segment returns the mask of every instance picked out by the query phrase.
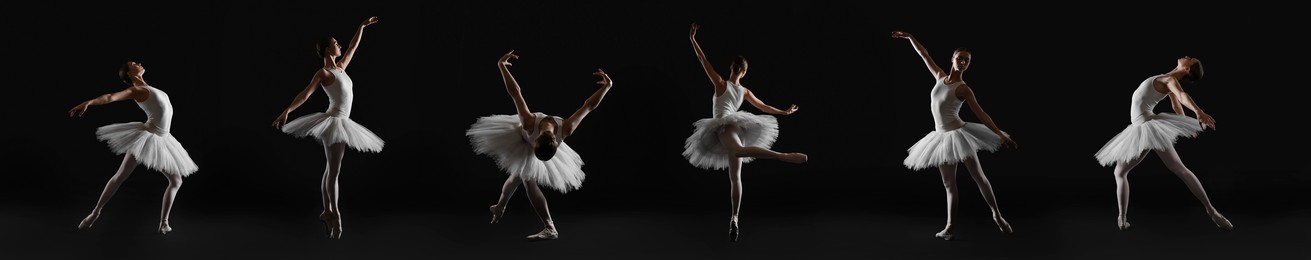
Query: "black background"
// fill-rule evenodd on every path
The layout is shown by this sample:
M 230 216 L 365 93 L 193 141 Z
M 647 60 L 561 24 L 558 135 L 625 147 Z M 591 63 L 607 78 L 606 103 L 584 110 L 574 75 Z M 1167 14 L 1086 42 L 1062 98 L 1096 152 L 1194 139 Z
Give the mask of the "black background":
M 694 257 L 841 258 L 1091 258 L 1168 256 L 1211 258 L 1283 258 L 1308 256 L 1299 249 L 1310 211 L 1302 191 L 1308 186 L 1300 103 L 1308 94 L 1300 71 L 1306 46 L 1297 13 L 1277 6 L 1116 6 L 1073 4 L 1065 6 L 912 6 L 848 2 L 512 3 L 474 1 L 435 3 L 335 3 L 305 1 L 269 3 L 99 4 L 44 4 L 15 11 L 9 73 L 4 181 L 0 181 L 0 242 L 6 254 L 30 258 L 285 258 L 377 256 L 393 258 L 636 258 Z M 505 176 L 490 158 L 473 154 L 463 131 L 480 116 L 515 113 L 494 65 L 499 55 L 513 48 L 522 58 L 511 67 L 532 110 L 566 117 L 596 89 L 591 71 L 603 67 L 617 84 L 568 142 L 586 159 L 584 188 L 565 194 L 546 190 L 562 239 L 538 244 L 522 241 L 541 227 L 522 191 L 515 195 L 501 224 L 488 225 L 486 206 L 494 203 Z M 891 29 L 915 33 L 943 67 L 955 47 L 971 47 L 975 59 L 965 75 L 984 108 L 1021 146 L 980 156 L 1015 235 L 997 232 L 973 183 L 961 168 L 957 242 L 932 239 L 944 221 L 943 196 L 937 169 L 913 172 L 900 165 L 907 148 L 934 128 L 925 97 L 934 82 L 907 41 L 888 37 Z M 1092 154 L 1126 125 L 1129 96 L 1144 78 L 1169 71 L 1183 54 L 1202 59 L 1207 78 L 1185 88 L 1218 122 L 1219 129 L 1177 143 L 1179 154 L 1202 181 L 1215 205 L 1237 225 L 1232 233 L 1217 230 L 1185 187 L 1152 156 L 1133 173 L 1132 231 L 1116 231 L 1112 168 L 1098 166 Z M 710 116 L 711 89 L 687 41 L 688 25 L 702 24 L 698 39 L 716 69 L 726 73 L 729 58 L 744 54 L 752 63 L 743 83 L 771 106 L 800 105 L 797 114 L 780 117 L 781 135 L 774 149 L 808 153 L 812 161 L 798 166 L 765 159 L 744 166 L 743 240 L 727 243 L 728 189 L 726 173 L 694 168 L 679 155 L 694 120 Z M 324 239 L 318 185 L 323 169 L 323 148 L 310 139 L 296 139 L 268 126 L 322 64 L 312 48 L 319 38 L 332 35 L 345 44 L 360 21 L 373 14 L 382 20 L 369 28 L 348 71 L 356 84 L 353 118 L 388 142 L 381 154 L 348 152 L 344 160 L 340 201 L 346 227 L 343 240 Z M 124 88 L 114 72 L 127 59 L 144 63 L 147 82 L 169 93 L 176 111 L 172 131 L 200 166 L 179 193 L 170 221 L 175 231 L 165 236 L 154 235 L 164 178 L 141 166 L 123 186 L 91 231 L 74 230 L 122 159 L 94 138 L 95 126 L 145 119 L 131 101 L 92 107 L 83 118 L 68 118 L 65 111 L 85 99 Z M 323 111 L 328 102 L 320 91 L 291 116 Z M 962 117 L 978 122 L 967 108 Z

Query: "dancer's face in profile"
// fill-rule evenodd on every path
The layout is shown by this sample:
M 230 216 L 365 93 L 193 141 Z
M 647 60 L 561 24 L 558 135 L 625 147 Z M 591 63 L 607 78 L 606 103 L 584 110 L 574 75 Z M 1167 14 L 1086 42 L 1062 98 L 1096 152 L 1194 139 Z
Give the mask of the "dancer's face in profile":
M 952 69 L 956 71 L 965 71 L 969 67 L 972 56 L 971 52 L 965 51 L 956 51 L 952 58 Z
M 1177 60 L 1177 66 L 1176 70 L 1183 70 L 1189 73 L 1185 76 L 1180 78 L 1180 80 L 1186 83 L 1193 83 L 1201 79 L 1204 73 L 1200 60 L 1188 56 L 1184 56 Z
M 128 64 L 128 70 L 127 74 L 132 76 L 136 76 L 139 77 L 143 75 L 145 71 L 144 67 L 140 63 L 132 61 L 130 61 L 126 64 Z
M 1200 62 L 1198 59 L 1187 56 L 1186 56 L 1179 58 L 1177 61 L 1177 66 L 1181 68 L 1188 68 L 1194 64 Z
M 141 64 L 133 61 L 127 61 L 121 68 L 120 66 L 119 75 L 120 79 L 125 83 L 129 84 L 133 84 L 132 78 L 141 78 L 145 71 Z
M 328 57 L 337 57 L 341 55 L 340 46 L 335 38 L 331 38 L 328 41 L 329 43 L 325 50 L 324 56 Z

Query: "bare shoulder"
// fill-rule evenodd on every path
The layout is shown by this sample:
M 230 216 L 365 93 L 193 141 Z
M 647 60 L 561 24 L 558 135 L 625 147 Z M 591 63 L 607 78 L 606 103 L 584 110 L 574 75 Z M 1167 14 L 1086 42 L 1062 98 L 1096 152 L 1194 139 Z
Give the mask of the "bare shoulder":
M 321 84 L 326 85 L 332 84 L 335 78 L 333 76 L 329 71 L 328 67 L 317 69 L 313 77 L 319 80 Z
M 967 99 L 974 96 L 974 93 L 971 87 L 967 84 L 961 81 L 957 87 L 956 86 L 955 92 L 957 97 L 961 99 Z
M 1182 86 L 1175 77 L 1168 76 L 1163 76 L 1157 77 L 1154 81 L 1153 87 L 1157 92 L 1167 94 L 1174 92 L 1173 90 L 1178 89 L 1182 90 Z
M 144 86 L 138 86 L 134 85 L 127 87 L 124 91 L 128 93 L 128 98 L 129 98 L 137 102 L 143 102 L 148 100 L 153 94 Z

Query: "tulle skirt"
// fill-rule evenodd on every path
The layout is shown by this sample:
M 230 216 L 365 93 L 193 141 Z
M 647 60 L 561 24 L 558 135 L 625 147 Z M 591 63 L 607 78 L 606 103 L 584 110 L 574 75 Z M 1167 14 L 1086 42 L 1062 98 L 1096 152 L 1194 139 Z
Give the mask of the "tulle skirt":
M 297 137 L 312 136 L 326 144 L 343 143 L 356 150 L 367 152 L 380 152 L 384 146 L 384 141 L 368 129 L 355 122 L 349 118 L 321 113 L 313 113 L 296 119 L 287 123 L 282 127 L 282 131 Z
M 113 124 L 99 127 L 96 132 L 97 138 L 106 142 L 111 150 L 116 154 L 130 154 L 139 162 L 149 168 L 163 173 L 180 175 L 185 177 L 198 170 L 198 166 L 193 162 L 188 153 L 174 137 L 168 133 L 160 134 L 150 131 L 151 127 L 141 122 Z
M 913 170 L 918 170 L 946 164 L 951 164 L 961 162 L 975 155 L 979 151 L 996 151 L 1001 145 L 1001 137 L 986 126 L 978 123 L 966 122 L 962 127 L 952 130 L 931 132 L 916 143 L 908 150 L 908 155 L 903 162 L 904 166 Z
M 776 140 L 779 134 L 777 119 L 769 115 L 757 115 L 742 111 L 736 111 L 719 118 L 707 118 L 696 121 L 693 125 L 695 129 L 692 135 L 686 139 L 682 155 L 693 165 L 700 168 L 715 170 L 727 169 L 729 165 L 730 154 L 726 147 L 721 143 L 719 136 L 724 127 L 740 127 L 739 136 L 743 146 L 753 146 L 769 149 Z M 741 163 L 750 163 L 754 158 L 749 157 L 740 158 Z
M 1161 150 L 1171 147 L 1180 136 L 1194 136 L 1203 130 L 1196 118 L 1170 113 L 1160 113 L 1153 115 L 1149 115 L 1144 122 L 1131 124 L 1105 144 L 1095 155 L 1099 163 L 1104 166 L 1111 166 L 1119 163 L 1132 161 L 1142 155 L 1145 150 Z
M 507 173 L 528 181 L 534 181 L 538 184 L 549 187 L 563 193 L 580 188 L 586 176 L 582 170 L 583 160 L 573 149 L 564 142 L 560 142 L 554 157 L 546 161 L 538 160 L 530 143 L 524 139 L 519 115 L 493 115 L 479 118 L 466 132 L 475 153 L 485 155 L 494 158 L 499 167 Z

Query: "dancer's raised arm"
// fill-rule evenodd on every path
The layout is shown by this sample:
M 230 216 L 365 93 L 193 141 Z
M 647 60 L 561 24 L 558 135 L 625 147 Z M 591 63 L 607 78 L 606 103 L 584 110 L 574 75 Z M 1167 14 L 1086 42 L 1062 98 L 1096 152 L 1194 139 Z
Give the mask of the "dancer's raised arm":
M 520 57 L 514 54 L 512 50 L 503 55 L 498 61 L 497 64 L 503 78 L 504 84 L 509 95 L 512 99 L 514 103 L 522 125 L 526 129 L 532 129 L 535 125 L 534 116 L 529 109 L 520 91 L 520 87 L 508 68 L 513 65 L 508 61 L 511 59 L 517 59 Z
M 378 18 L 374 16 L 367 19 L 361 23 L 357 29 L 341 59 L 337 65 L 344 70 L 348 66 L 352 59 L 355 52 L 358 47 L 361 40 L 364 29 L 367 26 L 378 22 Z
M 726 87 L 726 83 L 722 76 L 716 72 L 711 64 L 706 57 L 696 40 L 695 35 L 700 26 L 694 23 L 691 26 L 689 37 L 692 43 L 696 55 L 713 85 L 716 95 L 720 95 Z
M 571 135 L 584 118 L 592 111 L 597 108 L 608 91 L 614 85 L 607 73 L 599 68 L 592 74 L 602 77 L 596 84 L 600 84 L 601 88 L 596 91 L 585 101 L 584 105 L 580 108 L 568 118 L 563 121 L 562 132 L 560 138 L 561 140 Z
M 922 59 L 936 80 L 947 75 L 933 60 L 924 46 L 911 34 L 901 31 L 894 31 L 891 37 L 897 38 L 908 39 L 916 51 Z

